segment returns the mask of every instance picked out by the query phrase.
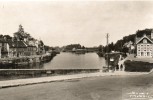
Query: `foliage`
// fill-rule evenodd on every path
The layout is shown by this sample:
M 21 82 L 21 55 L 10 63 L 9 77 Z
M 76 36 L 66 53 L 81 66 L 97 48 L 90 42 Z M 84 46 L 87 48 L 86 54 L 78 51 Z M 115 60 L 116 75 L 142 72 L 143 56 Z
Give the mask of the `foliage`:
M 122 51 L 123 53 L 127 53 L 129 50 L 130 49 L 126 47 L 122 47 Z
M 153 63 L 146 62 L 136 61 L 132 61 L 128 60 L 124 62 L 125 66 L 125 71 L 134 72 L 147 72 L 151 71 L 152 68 L 153 70 Z
M 82 47 L 80 44 L 70 44 L 72 45 L 68 45 L 64 48 L 67 50 L 72 50 L 73 48 L 77 49 L 81 49 Z M 84 48 L 85 47 L 83 47 L 83 48 Z
M 11 40 L 12 38 L 12 37 L 8 35 L 4 35 L 0 34 L 0 39 L 2 40 L 6 39 L 4 40 Z
M 44 45 L 44 47 L 45 51 L 49 51 L 50 49 L 50 47 L 46 45 Z
M 136 33 L 137 37 L 142 37 L 144 34 L 149 35 L 151 34 L 152 29 L 146 29 L 144 30 L 138 30 Z
M 98 51 L 101 52 L 102 52 L 104 47 L 101 45 L 98 46 Z
M 136 34 L 131 34 L 133 35 L 126 36 L 116 42 L 115 44 L 112 42 L 107 45 L 103 47 L 103 52 L 109 52 L 113 51 L 124 52 L 124 53 L 128 52 L 128 48 L 123 46 L 124 44 L 130 41 L 134 43 L 135 42 L 135 38 Z

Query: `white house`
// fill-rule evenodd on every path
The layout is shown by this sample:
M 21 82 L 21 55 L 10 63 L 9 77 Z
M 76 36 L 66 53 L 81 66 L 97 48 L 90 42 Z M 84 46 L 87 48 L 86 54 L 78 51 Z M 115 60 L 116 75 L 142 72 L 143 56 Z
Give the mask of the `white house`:
M 137 53 L 136 57 L 140 57 L 138 58 L 143 57 L 147 58 L 146 57 L 148 58 L 152 58 L 153 56 L 153 30 L 150 35 L 146 35 L 145 33 L 142 37 L 136 37 L 136 45 Z

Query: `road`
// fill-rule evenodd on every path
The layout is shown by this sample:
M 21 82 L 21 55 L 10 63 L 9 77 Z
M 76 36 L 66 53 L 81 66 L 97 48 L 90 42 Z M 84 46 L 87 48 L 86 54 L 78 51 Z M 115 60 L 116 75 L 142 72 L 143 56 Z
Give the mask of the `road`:
M 149 75 L 145 75 L 125 76 L 110 76 L 96 77 L 79 79 L 71 80 L 56 82 L 47 83 L 31 85 L 16 87 L 15 87 L 0 89 L 0 100 L 125 100 L 125 98 L 129 97 L 128 93 L 134 92 L 141 93 L 149 93 L 149 95 L 153 95 L 153 74 L 147 74 Z M 147 99 L 142 99 L 145 100 L 149 100 Z

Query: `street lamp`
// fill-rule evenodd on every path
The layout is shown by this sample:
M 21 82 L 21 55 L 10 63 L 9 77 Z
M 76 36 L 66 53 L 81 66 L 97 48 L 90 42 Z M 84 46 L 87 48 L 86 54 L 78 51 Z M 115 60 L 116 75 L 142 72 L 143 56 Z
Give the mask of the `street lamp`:
M 109 71 L 109 59 L 108 54 L 109 50 L 108 52 L 109 48 L 108 46 L 109 40 L 109 33 L 106 34 L 107 45 L 106 48 L 107 46 L 106 51 L 107 56 L 106 54 L 107 60 L 107 65 Z

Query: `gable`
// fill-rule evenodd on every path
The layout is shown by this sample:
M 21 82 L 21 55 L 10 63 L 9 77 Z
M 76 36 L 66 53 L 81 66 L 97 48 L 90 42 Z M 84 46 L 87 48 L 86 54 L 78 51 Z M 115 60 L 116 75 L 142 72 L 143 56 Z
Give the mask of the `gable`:
M 139 42 L 139 43 L 148 44 L 152 44 L 152 42 L 146 38 L 144 38 L 140 41 Z
M 153 41 L 151 39 L 146 36 L 142 37 L 142 38 L 138 40 L 136 44 L 141 43 L 151 43 L 152 45 Z

